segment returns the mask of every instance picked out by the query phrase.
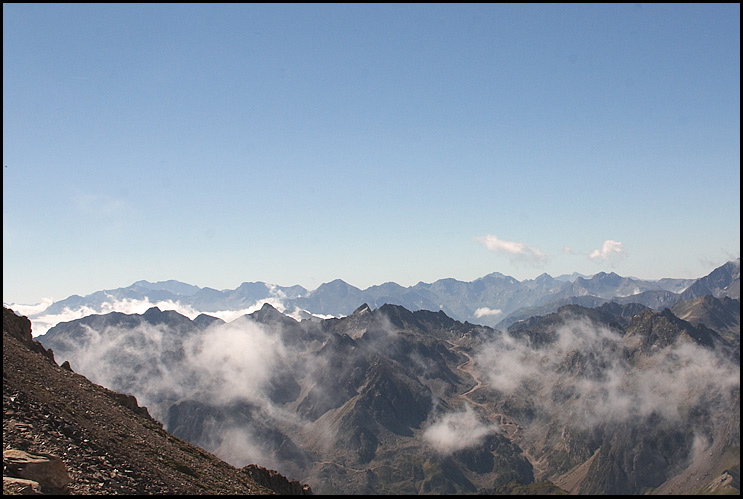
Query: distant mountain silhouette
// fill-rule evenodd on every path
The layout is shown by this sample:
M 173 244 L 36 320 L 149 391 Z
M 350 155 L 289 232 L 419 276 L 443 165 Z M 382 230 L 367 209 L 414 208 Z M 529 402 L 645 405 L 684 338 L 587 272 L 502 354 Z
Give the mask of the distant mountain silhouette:
M 233 290 L 216 290 L 173 281 L 154 283 L 140 280 L 128 287 L 95 292 L 84 297 L 74 295 L 52 304 L 46 310 L 30 316 L 33 322 L 42 317 L 46 320 L 78 314 L 103 313 L 114 310 L 129 311 L 133 303 L 141 303 L 146 308 L 162 303 L 162 309 L 177 306 L 207 314 L 234 311 L 244 313 L 259 310 L 263 303 L 270 303 L 284 313 L 297 319 L 315 317 L 339 317 L 349 315 L 363 302 L 376 309 L 387 303 L 400 305 L 410 310 L 441 310 L 454 319 L 503 329 L 520 320 L 556 311 L 561 305 L 574 304 L 591 307 L 609 301 L 621 303 L 640 303 L 656 310 L 674 306 L 676 302 L 710 294 L 716 297 L 740 298 L 740 259 L 727 263 L 700 279 L 664 279 L 650 281 L 601 272 L 588 278 L 577 274 L 555 278 L 544 273 L 535 279 L 520 281 L 496 272 L 470 282 L 447 279 L 405 287 L 391 282 L 361 290 L 339 279 L 323 284 L 311 292 L 300 286 L 283 287 L 259 282 L 246 282 Z

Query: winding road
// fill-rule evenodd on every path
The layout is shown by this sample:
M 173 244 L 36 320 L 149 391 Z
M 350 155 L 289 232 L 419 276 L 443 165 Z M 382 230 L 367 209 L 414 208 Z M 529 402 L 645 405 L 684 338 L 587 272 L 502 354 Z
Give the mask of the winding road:
M 524 456 L 532 465 L 535 477 L 540 476 L 546 469 L 544 465 L 533 455 L 527 450 L 528 446 L 523 438 L 523 433 L 524 427 L 514 421 L 506 415 L 498 412 L 488 405 L 476 401 L 471 398 L 471 394 L 481 388 L 489 386 L 481 380 L 481 374 L 475 368 L 475 359 L 459 345 L 449 340 L 444 340 L 451 346 L 451 350 L 465 356 L 467 360 L 456 367 L 459 371 L 468 375 L 475 381 L 475 386 L 458 395 L 468 403 L 481 409 L 483 415 L 489 422 L 497 424 L 504 435 L 512 442 L 520 448 Z

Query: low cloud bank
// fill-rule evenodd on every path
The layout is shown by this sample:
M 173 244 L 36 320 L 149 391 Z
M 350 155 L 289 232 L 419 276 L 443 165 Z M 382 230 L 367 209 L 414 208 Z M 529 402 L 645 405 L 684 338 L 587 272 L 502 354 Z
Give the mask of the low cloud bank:
M 69 360 L 73 369 L 97 383 L 115 390 L 135 395 L 141 405 L 146 406 L 154 418 L 166 424 L 170 407 L 179 401 L 187 401 L 209 407 L 233 407 L 249 403 L 267 424 L 270 419 L 286 419 L 291 416 L 271 402 L 271 381 L 291 364 L 292 354 L 282 341 L 279 333 L 271 331 L 248 318 L 241 318 L 229 323 L 218 323 L 204 329 L 176 331 L 165 325 L 153 325 L 145 322 L 132 327 L 108 327 L 98 331 L 86 326 L 80 335 L 66 338 L 67 348 L 54 348 L 57 361 Z M 231 463 L 273 462 L 273 451 L 265 442 L 253 439 L 250 428 L 227 428 L 207 414 L 204 421 L 201 445 L 220 455 Z M 220 431 L 219 435 L 208 433 L 211 427 Z
M 477 367 L 492 388 L 508 396 L 527 396 L 534 406 L 571 426 L 588 428 L 601 423 L 625 422 L 655 414 L 670 420 L 677 420 L 685 409 L 706 400 L 727 399 L 740 385 L 740 368 L 729 359 L 712 350 L 700 346 L 690 341 L 683 341 L 649 355 L 634 356 L 627 353 L 635 351 L 636 338 L 630 338 L 586 320 L 572 320 L 554 329 L 554 342 L 534 348 L 524 339 L 517 339 L 507 334 L 485 347 L 475 358 Z
M 32 323 L 32 333 L 34 337 L 42 335 L 57 324 L 83 318 L 92 315 L 99 315 L 117 312 L 128 314 L 142 314 L 152 307 L 156 307 L 162 310 L 173 310 L 193 320 L 197 316 L 203 313 L 221 319 L 226 322 L 231 322 L 245 315 L 251 314 L 261 309 L 264 304 L 268 303 L 282 313 L 297 320 L 308 317 L 329 318 L 335 316 L 324 316 L 311 313 L 305 310 L 295 309 L 291 310 L 287 308 L 281 296 L 274 296 L 259 300 L 249 306 L 233 310 L 201 311 L 190 305 L 171 300 L 157 301 L 151 301 L 147 299 L 118 299 L 112 296 L 106 301 L 95 307 L 87 306 L 82 306 L 74 308 L 66 307 L 62 312 L 53 314 L 44 312 L 52 303 L 51 299 L 35 305 L 8 304 L 7 307 L 22 315 L 27 316 Z

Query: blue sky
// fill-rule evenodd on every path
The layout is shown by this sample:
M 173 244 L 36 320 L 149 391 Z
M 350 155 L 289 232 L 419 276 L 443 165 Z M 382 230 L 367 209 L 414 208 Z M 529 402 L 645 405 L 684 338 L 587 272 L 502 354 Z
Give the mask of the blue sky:
M 495 271 L 524 280 L 542 274 L 614 272 L 643 278 L 700 277 L 740 254 L 740 4 L 694 5 L 254 5 L 59 5 L 3 4 L 3 302 L 28 303 L 126 286 L 138 280 L 179 280 L 204 287 L 231 289 L 248 280 L 314 288 L 337 277 L 361 288 L 393 280 L 405 286 L 450 277 L 468 282 Z

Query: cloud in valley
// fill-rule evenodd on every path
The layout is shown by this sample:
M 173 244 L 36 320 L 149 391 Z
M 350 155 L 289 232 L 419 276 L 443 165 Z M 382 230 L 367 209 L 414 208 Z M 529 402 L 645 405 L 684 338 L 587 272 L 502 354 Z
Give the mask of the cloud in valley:
M 626 348 L 633 350 L 631 342 L 638 339 L 626 338 L 616 332 L 582 319 L 568 321 L 554 329 L 554 342 L 534 348 L 525 338 L 517 339 L 506 333 L 483 349 L 475 358 L 477 367 L 492 388 L 507 396 L 523 397 L 540 410 L 562 420 L 570 426 L 591 427 L 601 423 L 626 422 L 656 414 L 668 420 L 677 420 L 684 406 L 726 396 L 740 386 L 740 368 L 714 351 L 690 342 L 682 342 L 657 352 L 637 363 L 623 354 Z
M 290 367 L 300 372 L 307 372 L 301 367 L 302 359 L 283 343 L 280 331 L 265 327 L 249 318 L 243 316 L 229 323 L 215 323 L 205 329 L 176 331 L 165 325 L 155 325 L 145 322 L 119 327 L 111 326 L 97 330 L 85 326 L 77 337 L 69 336 L 64 341 L 74 343 L 74 347 L 54 349 L 58 363 L 69 360 L 74 370 L 101 385 L 136 396 L 140 405 L 146 406 L 152 416 L 167 425 L 169 420 L 169 408 L 179 401 L 215 408 L 213 414 L 208 410 L 194 413 L 196 418 L 203 417 L 198 430 L 195 443 L 218 455 L 234 465 L 244 465 L 251 462 L 271 463 L 273 469 L 282 470 L 282 462 L 275 457 L 277 451 L 263 429 L 278 424 L 291 428 L 301 423 L 299 416 L 272 401 L 275 380 L 285 375 Z M 226 420 L 217 416 L 220 410 L 225 410 Z M 239 407 L 251 407 L 249 414 Z
M 498 309 L 493 309 L 486 307 L 483 307 L 476 309 L 474 313 L 475 317 L 479 318 L 487 316 L 497 316 L 503 314 L 502 310 Z
M 444 414 L 435 419 L 431 425 L 427 427 L 422 438 L 439 453 L 448 454 L 480 444 L 483 438 L 498 431 L 498 426 L 494 424 L 487 424 L 480 421 L 471 406 L 466 405 L 465 410 L 460 412 Z
M 18 314 L 25 316 L 31 316 L 36 315 L 42 312 L 47 308 L 54 302 L 54 298 L 42 298 L 42 301 L 36 304 L 27 305 L 15 303 L 4 304 L 4 306 L 11 309 Z M 36 335 L 36 331 L 33 331 L 34 335 Z
M 188 305 L 184 305 L 177 301 L 165 300 L 152 302 L 147 298 L 142 300 L 125 298 L 120 300 L 111 294 L 107 300 L 94 307 L 89 306 L 65 307 L 60 313 L 45 313 L 46 307 L 31 313 L 26 314 L 32 323 L 32 333 L 34 337 L 44 334 L 50 329 L 59 323 L 72 321 L 95 314 L 107 314 L 113 312 L 118 312 L 126 314 L 142 314 L 152 307 L 157 307 L 163 310 L 173 310 L 192 319 L 201 313 Z M 48 302 L 47 306 L 52 304 Z
M 69 338 L 65 341 L 76 343 L 72 349 L 56 351 L 58 363 L 69 359 L 73 369 L 99 384 L 136 396 L 141 404 L 147 406 L 153 416 L 162 421 L 165 417 L 167 408 L 173 401 L 186 397 L 204 403 L 217 405 L 245 401 L 259 405 L 269 404 L 265 391 L 266 383 L 285 364 L 289 354 L 278 335 L 269 332 L 251 320 L 244 318 L 225 324 L 215 324 L 206 329 L 184 334 L 175 334 L 165 326 L 144 323 L 131 327 L 108 327 L 98 331 L 85 326 L 83 338 Z M 275 412 L 270 408 L 266 408 L 267 413 Z
M 279 311 L 297 320 L 303 317 L 302 311 L 298 310 L 289 311 L 283 303 L 284 297 L 273 293 L 270 297 L 259 300 L 249 306 L 230 310 L 204 311 L 198 310 L 194 307 L 176 300 L 164 300 L 152 301 L 148 298 L 142 299 L 118 298 L 110 294 L 107 300 L 95 306 L 65 307 L 60 313 L 45 313 L 46 309 L 53 303 L 50 299 L 36 305 L 22 305 L 12 304 L 8 307 L 28 317 L 32 323 L 32 333 L 34 337 L 44 334 L 50 329 L 59 323 L 71 321 L 95 314 L 107 314 L 113 312 L 119 312 L 127 314 L 142 314 L 152 307 L 156 307 L 162 310 L 173 310 L 189 318 L 193 319 L 202 313 L 221 319 L 226 322 L 231 322 L 245 315 L 251 314 L 259 310 L 267 302 Z M 304 316 L 312 315 L 307 312 Z
M 226 404 L 243 400 L 258 403 L 265 403 L 263 391 L 265 385 L 287 356 L 287 352 L 278 335 L 267 333 L 259 324 L 247 319 L 239 319 L 230 323 L 214 325 L 186 342 L 186 363 L 188 368 L 202 379 L 200 388 L 208 399 L 204 401 L 215 404 Z

